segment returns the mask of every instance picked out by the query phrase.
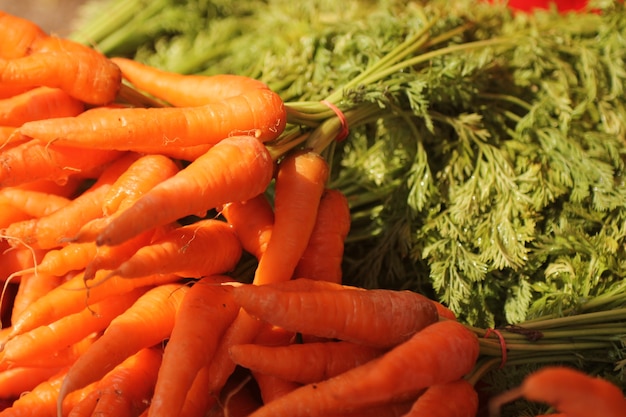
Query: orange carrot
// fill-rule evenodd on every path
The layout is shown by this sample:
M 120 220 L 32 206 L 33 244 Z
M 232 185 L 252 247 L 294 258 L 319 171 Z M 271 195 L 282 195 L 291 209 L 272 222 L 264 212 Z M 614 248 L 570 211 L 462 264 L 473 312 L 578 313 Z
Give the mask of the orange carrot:
M 219 402 L 212 407 L 206 414 L 205 417 L 246 417 L 253 411 L 259 408 L 262 404 L 258 388 L 251 380 L 250 375 L 244 374 L 241 375 L 235 374 L 229 380 L 220 394 Z
M 0 242 L 0 280 L 5 281 L 3 280 L 11 279 L 13 282 L 17 282 L 11 278 L 13 272 L 24 269 L 31 268 L 41 257 L 43 251 L 30 248 L 20 247 L 11 247 L 8 242 Z
M 234 318 L 238 309 L 232 298 L 232 287 L 218 285 L 231 279 L 224 276 L 212 276 L 203 278 L 195 283 L 189 290 L 182 301 L 171 335 L 164 351 L 163 362 L 159 372 L 154 394 L 148 416 L 177 416 L 183 408 L 187 392 L 193 384 L 194 378 L 202 367 L 209 362 L 224 331 Z
M 233 269 L 239 260 L 242 252 L 241 245 L 236 235 L 227 223 L 219 220 L 207 219 L 176 228 L 152 243 L 139 249 L 133 255 L 110 272 L 110 276 L 120 276 L 126 278 L 133 278 L 158 273 L 174 273 L 182 277 L 188 277 L 199 278 L 206 275 L 225 273 Z
M 7 126 L 13 126 L 18 127 L 27 122 L 37 120 L 60 117 L 71 117 L 80 114 L 84 109 L 84 104 L 61 89 L 48 87 L 37 87 L 10 98 L 0 99 L 0 124 Z
M 50 367 L 43 368 L 35 367 L 14 367 L 0 372 L 0 398 L 8 399 L 13 399 L 17 398 L 26 392 L 30 391 L 37 385 L 45 381 L 55 374 L 59 372 L 60 368 Z
M 466 379 L 461 379 L 449 382 L 433 385 L 427 388 L 424 393 L 419 396 L 410 409 L 403 417 L 420 417 L 424 416 L 439 417 L 474 417 L 478 414 L 479 400 L 478 395 L 473 386 Z
M 2 44 L 0 48 L 0 57 L 10 59 L 25 56 L 31 53 L 33 43 L 37 40 L 48 36 L 44 30 L 36 24 L 29 20 L 6 12 L 0 11 L 0 37 Z
M 539 402 L 547 404 L 570 417 L 594 416 L 613 417 L 621 417 L 626 415 L 626 400 L 623 393 L 619 387 L 607 380 L 587 374 L 582 371 L 564 366 L 545 366 L 525 377 L 520 386 L 493 397 L 489 404 L 490 416 L 497 416 L 502 404 L 522 397 L 529 401 Z
M 169 284 L 155 287 L 146 292 L 127 310 L 112 320 L 104 333 L 85 354 L 80 357 L 70 368 L 64 379 L 57 401 L 58 412 L 61 416 L 63 402 L 67 395 L 101 378 L 126 359 L 142 349 L 160 343 L 169 336 L 173 328 L 176 314 L 181 302 L 190 287 L 180 284 Z
M 162 182 L 144 194 L 130 207 L 119 213 L 97 238 L 97 243 L 103 245 L 116 245 L 148 229 L 175 221 L 185 216 L 202 213 L 231 201 L 246 200 L 264 191 L 271 181 L 273 170 L 273 163 L 267 148 L 255 138 L 247 136 L 238 136 L 225 139 L 213 147 L 209 151 L 172 177 Z
M 67 181 L 70 176 L 88 172 L 93 169 L 105 165 L 120 156 L 122 152 L 96 149 L 84 149 L 65 146 L 59 146 L 55 144 L 47 144 L 37 140 L 31 140 L 0 152 L 0 187 L 3 187 L 26 183 L 37 180 L 51 180 L 59 182 Z
M 205 417 L 208 412 L 217 405 L 221 392 L 210 392 L 210 388 L 214 376 L 211 370 L 210 364 L 205 364 L 198 372 L 195 377 L 192 385 L 186 395 L 185 402 L 181 411 L 179 417 Z M 222 388 L 226 382 L 219 387 Z
M 17 293 L 13 301 L 13 306 L 11 316 L 14 322 L 19 316 L 30 304 L 61 284 L 63 277 L 41 273 L 29 273 L 21 277 Z
M 259 372 L 251 372 L 259 388 L 261 397 L 264 404 L 266 404 L 302 386 L 300 383 L 288 380 L 275 375 L 264 374 Z
M 114 318 L 121 314 L 131 306 L 146 290 L 142 289 L 138 289 L 114 297 L 110 297 L 83 309 L 82 311 L 65 316 L 47 325 L 38 327 L 8 340 L 4 345 L 2 362 L 18 362 L 28 357 L 34 357 L 60 349 L 65 345 L 73 344 L 91 333 L 104 330 Z
M 44 192 L 18 188 L 19 187 L 7 187 L 0 190 L 0 201 L 4 201 L 19 208 L 30 216 L 35 217 L 44 217 L 65 206 L 70 202 L 70 199 L 62 196 Z
M 11 204 L 7 202 L 0 202 L 0 228 L 5 228 L 14 223 L 26 220 L 33 217 Z
M 273 208 L 264 192 L 246 201 L 237 201 L 231 202 L 223 206 L 220 211 L 227 221 L 233 228 L 239 237 L 242 244 L 243 249 L 260 259 L 267 246 L 273 225 L 274 221 L 274 215 Z
M 294 271 L 294 277 L 304 277 L 312 279 L 329 281 L 338 283 L 342 283 L 342 264 L 345 240 L 350 229 L 351 217 L 348 201 L 341 191 L 333 189 L 327 189 L 321 198 L 316 222 L 307 246 Z
M 255 344 L 249 344 L 235 345 L 230 348 L 230 354 L 235 363 L 257 373 L 276 376 L 285 380 L 298 382 L 302 384 L 317 382 L 332 377 L 369 361 L 383 354 L 385 350 L 343 341 L 334 342 L 316 342 L 300 344 L 292 344 L 284 346 L 266 346 Z M 306 366 L 293 366 L 297 363 L 306 363 Z
M 474 368 L 479 352 L 479 345 L 476 335 L 464 326 L 454 321 L 441 321 L 433 324 L 416 333 L 407 341 L 395 347 L 380 357 L 322 382 L 305 385 L 265 405 L 250 415 L 250 417 L 281 416 L 297 417 L 302 416 L 312 417 L 324 415 L 343 410 L 357 410 L 386 403 L 403 398 L 413 397 L 427 387 L 459 379 Z
M 239 75 L 225 74 L 219 74 L 210 76 L 181 74 L 166 71 L 126 58 L 115 57 L 110 59 L 121 68 L 123 77 L 138 89 L 165 101 L 176 107 L 188 107 L 199 106 L 223 100 L 227 98 L 241 95 L 253 89 L 268 89 L 267 85 L 260 81 Z
M 316 281 L 302 278 L 294 281 L 263 285 L 242 285 L 235 288 L 233 292 L 236 302 L 250 314 L 263 320 L 288 330 L 323 337 L 340 339 L 375 347 L 384 348 L 394 346 L 407 340 L 415 333 L 438 320 L 436 308 L 427 297 L 412 291 L 398 291 L 383 289 L 366 290 L 350 287 L 339 289 L 302 291 L 289 290 L 290 286 L 306 284 L 316 285 Z

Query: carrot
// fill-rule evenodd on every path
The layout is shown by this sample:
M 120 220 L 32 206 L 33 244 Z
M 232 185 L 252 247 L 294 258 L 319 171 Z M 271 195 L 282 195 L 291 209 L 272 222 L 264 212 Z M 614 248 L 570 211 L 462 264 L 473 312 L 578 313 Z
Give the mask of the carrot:
M 322 196 L 319 207 L 316 222 L 307 246 L 295 269 L 293 276 L 342 283 L 342 264 L 345 240 L 350 229 L 351 217 L 348 201 L 341 191 L 333 189 L 327 189 Z
M 264 346 L 256 344 L 245 344 L 232 346 L 229 351 L 235 363 L 249 369 L 257 374 L 261 373 L 278 377 L 289 381 L 293 381 L 303 384 L 317 382 L 330 378 L 382 355 L 384 351 L 380 349 L 344 341 L 320 342 L 298 344 L 292 344 L 284 346 Z M 307 364 L 307 366 L 292 366 L 298 363 Z
M 11 204 L 7 202 L 0 202 L 0 228 L 5 228 L 14 223 L 26 220 L 33 217 Z
M 208 152 L 191 163 L 172 177 L 162 182 L 143 195 L 130 207 L 119 213 L 97 238 L 97 243 L 101 245 L 116 245 L 145 230 L 175 221 L 187 215 L 202 213 L 231 201 L 246 200 L 264 191 L 271 181 L 273 170 L 273 163 L 267 148 L 255 138 L 248 136 L 238 136 L 225 139 L 211 148 Z
M 294 281 L 263 285 L 243 285 L 235 288 L 233 294 L 238 304 L 250 314 L 260 319 L 289 330 L 322 337 L 336 338 L 375 347 L 384 348 L 394 346 L 407 340 L 416 332 L 438 320 L 436 308 L 427 297 L 412 291 L 398 291 L 383 289 L 365 290 L 347 286 L 340 289 L 326 289 L 306 291 L 300 290 L 289 290 L 290 286 L 317 285 L 315 281 L 302 278 Z
M 264 192 L 254 197 L 245 201 L 235 201 L 227 203 L 221 208 L 220 212 L 237 233 L 242 244 L 243 249 L 260 259 L 267 246 L 273 225 L 274 221 L 274 215 L 273 208 Z
M 43 251 L 22 247 L 12 247 L 6 242 L 0 242 L 0 280 L 4 281 L 8 279 L 10 280 L 13 272 L 23 269 L 30 268 L 41 258 Z
M 105 165 L 120 156 L 122 152 L 96 149 L 84 149 L 53 144 L 47 144 L 37 140 L 31 140 L 0 152 L 0 187 L 12 186 L 38 180 L 50 180 L 58 182 L 66 182 L 70 176 L 88 172 L 93 169 Z
M 70 367 L 61 387 L 57 402 L 58 414 L 62 415 L 62 405 L 65 398 L 68 394 L 101 378 L 107 373 L 126 359 L 140 350 L 162 342 L 169 336 L 173 328 L 176 314 L 180 304 L 189 288 L 181 284 L 169 284 L 155 287 L 149 290 L 144 294 L 126 311 L 113 319 L 102 336 L 95 342 L 93 346 Z
M 46 249 L 55 248 L 62 245 L 62 239 L 74 235 L 88 221 L 102 215 L 102 205 L 104 197 L 111 185 L 137 156 L 133 154 L 127 154 L 115 160 L 92 186 L 61 209 L 55 211 L 43 217 L 13 224 L 4 229 L 3 235 L 37 248 Z
M 4 201 L 19 208 L 30 216 L 35 217 L 42 217 L 46 216 L 70 203 L 70 199 L 65 197 L 45 192 L 28 190 L 15 187 L 7 187 L 0 190 L 0 201 Z
M 6 12 L 0 11 L 0 38 L 1 42 L 0 51 L 0 57 L 10 59 L 25 56 L 31 53 L 33 43 L 37 40 L 48 36 L 44 30 L 36 24 L 29 20 Z
M 7 126 L 13 126 L 18 127 L 29 121 L 60 117 L 69 117 L 79 115 L 84 109 L 84 104 L 61 89 L 48 87 L 37 87 L 10 98 L 0 99 L 0 124 Z
M 519 387 L 512 389 L 492 398 L 489 403 L 489 416 L 498 416 L 501 405 L 512 400 L 522 397 L 529 401 L 545 403 L 569 417 L 595 416 L 612 417 L 620 417 L 626 415 L 626 400 L 620 388 L 607 380 L 589 375 L 579 370 L 563 366 L 552 365 L 543 367 L 526 376 Z
M 11 316 L 13 321 L 35 300 L 36 300 L 61 284 L 63 277 L 47 274 L 31 273 L 22 276 L 19 285 L 17 293 L 13 301 L 13 306 Z
M 227 223 L 219 220 L 207 219 L 176 228 L 151 244 L 138 249 L 132 256 L 110 272 L 110 276 L 120 276 L 126 278 L 134 278 L 155 273 L 173 273 L 183 277 L 190 277 L 199 278 L 203 276 L 227 272 L 233 269 L 239 260 L 242 252 L 241 245 L 236 235 Z
M 4 345 L 3 350 L 2 362 L 18 362 L 27 357 L 34 357 L 60 349 L 65 345 L 72 344 L 94 332 L 103 331 L 113 319 L 129 308 L 146 290 L 142 289 L 137 289 L 118 296 L 107 298 L 89 307 L 85 307 L 82 311 L 65 316 L 47 325 L 38 327 L 8 340 Z
M 479 345 L 476 335 L 457 321 L 441 321 L 433 324 L 416 333 L 407 341 L 395 347 L 380 357 L 322 382 L 305 385 L 265 405 L 250 415 L 250 417 L 281 416 L 297 417 L 302 416 L 314 417 L 344 410 L 357 410 L 407 398 L 412 398 L 426 388 L 436 384 L 440 384 L 459 379 L 474 367 L 479 353 Z
M 192 385 L 195 377 L 204 364 L 209 362 L 224 331 L 234 318 L 238 309 L 232 298 L 232 287 L 218 285 L 231 279 L 224 276 L 212 276 L 200 279 L 189 290 L 182 301 L 171 335 L 164 351 L 163 362 L 159 372 L 154 394 L 148 416 L 175 416 L 179 414 L 184 405 L 186 394 Z
M 285 379 L 275 375 L 265 374 L 258 372 L 252 372 L 253 377 L 258 385 L 263 403 L 266 404 L 302 386 L 300 383 L 290 380 Z
M 461 379 L 449 382 L 433 385 L 427 388 L 424 393 L 419 396 L 410 409 L 403 417 L 419 417 L 423 416 L 440 417 L 475 417 L 478 412 L 479 402 L 478 395 L 473 386 L 466 379 Z
M 205 417 L 246 417 L 253 411 L 259 408 L 262 404 L 261 399 L 259 396 L 258 388 L 247 374 L 239 375 L 235 374 L 234 378 L 230 378 L 220 395 L 219 402 L 215 405 L 206 413 Z
M 23 183 L 10 187 L 14 189 L 51 194 L 70 199 L 72 199 L 78 195 L 84 188 L 88 177 L 81 178 L 80 174 L 69 177 L 63 181 L 56 181 L 45 179 L 36 179 L 27 183 Z M 103 167 L 99 167 L 101 170 L 108 165 L 105 164 Z
M 145 410 L 150 402 L 162 356 L 162 350 L 155 348 L 145 348 L 130 357 L 116 367 L 98 382 L 95 391 L 73 408 L 68 417 L 88 417 L 92 416 L 111 417 L 136 417 Z M 84 402 L 90 403 L 84 408 Z
M 7 399 L 15 399 L 26 392 L 31 391 L 37 385 L 45 381 L 55 374 L 59 372 L 60 368 L 50 367 L 45 368 L 33 367 L 17 367 L 5 370 L 0 372 L 0 398 Z
M 179 417 L 205 417 L 209 410 L 211 410 L 218 402 L 221 392 L 209 392 L 214 376 L 211 370 L 210 364 L 205 364 L 197 373 L 190 388 L 185 397 L 185 402 L 181 411 Z M 220 387 L 222 389 L 223 383 Z

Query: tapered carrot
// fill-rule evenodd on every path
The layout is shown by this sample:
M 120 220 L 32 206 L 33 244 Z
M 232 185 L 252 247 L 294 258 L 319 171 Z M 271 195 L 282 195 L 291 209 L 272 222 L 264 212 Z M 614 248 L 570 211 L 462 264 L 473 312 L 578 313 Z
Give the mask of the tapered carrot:
M 300 285 L 308 283 L 316 285 L 315 281 L 302 278 L 291 282 L 262 285 L 244 285 L 236 287 L 233 292 L 235 299 L 248 313 L 265 321 L 289 330 L 322 337 L 335 338 L 380 348 L 394 346 L 405 341 L 418 331 L 438 320 L 436 308 L 427 297 L 412 291 L 398 291 L 383 289 L 365 290 L 352 287 L 337 289 L 302 291 L 288 289 L 292 284 Z
M 334 189 L 327 189 L 321 198 L 316 222 L 307 246 L 295 269 L 293 276 L 342 283 L 342 264 L 344 248 L 344 243 L 350 229 L 351 217 L 348 201 L 341 191 Z
M 223 205 L 230 201 L 245 200 L 255 196 L 264 191 L 271 181 L 273 173 L 273 162 L 267 148 L 252 136 L 238 136 L 225 139 L 213 147 L 209 151 L 172 177 L 162 182 L 143 195 L 130 207 L 119 213 L 97 238 L 97 243 L 103 245 L 113 245 L 118 244 L 145 230 L 175 221 L 188 215 L 203 213 L 210 209 Z
M 385 350 L 344 341 L 321 342 L 298 344 L 292 344 L 284 346 L 264 346 L 256 344 L 233 345 L 230 349 L 231 356 L 236 363 L 255 372 L 279 377 L 285 380 L 294 381 L 303 384 L 317 382 L 332 377 L 369 361 L 383 354 Z M 297 363 L 308 364 L 305 366 L 293 366 Z
M 114 318 L 121 314 L 131 306 L 146 290 L 142 289 L 138 289 L 114 297 L 110 297 L 83 309 L 82 311 L 65 316 L 47 325 L 38 327 L 15 337 L 4 344 L 2 362 L 18 362 L 27 357 L 33 357 L 51 352 L 78 341 L 91 333 L 104 330 Z
M 202 367 L 209 362 L 223 333 L 234 318 L 239 308 L 232 299 L 232 287 L 218 284 L 231 280 L 224 276 L 211 276 L 199 280 L 191 287 L 183 299 L 170 337 L 164 351 L 163 363 L 159 371 L 154 394 L 148 416 L 177 416 L 183 408 L 187 392 L 193 384 L 194 378 Z
M 189 75 L 169 72 L 126 58 L 115 57 L 110 59 L 121 68 L 123 77 L 138 89 L 165 101 L 176 107 L 186 107 L 199 106 L 218 101 L 231 97 L 242 95 L 253 89 L 268 89 L 267 85 L 258 80 L 238 75 L 226 74 L 221 74 L 209 76 L 201 75 Z
M 424 416 L 439 417 L 475 417 L 478 412 L 479 402 L 478 393 L 470 383 L 464 379 L 457 380 L 445 383 L 432 385 L 425 390 L 414 403 L 411 408 L 403 417 L 420 417 Z
M 522 397 L 529 401 L 539 402 L 547 404 L 570 417 L 596 416 L 611 417 L 618 417 L 626 415 L 626 400 L 623 393 L 619 387 L 607 380 L 587 374 L 582 371 L 564 366 L 545 366 L 525 377 L 520 386 L 505 392 L 491 399 L 489 405 L 490 416 L 499 416 L 499 408 L 505 403 Z
M 16 187 L 7 187 L 0 190 L 0 201 L 6 202 L 20 208 L 24 212 L 33 217 L 43 217 L 65 206 L 70 202 L 69 198 L 49 193 L 37 191 L 33 191 Z
M 58 412 L 61 416 L 63 402 L 67 395 L 101 378 L 107 373 L 126 359 L 140 350 L 152 346 L 165 340 L 170 334 L 174 325 L 175 317 L 181 302 L 190 287 L 180 284 L 171 284 L 154 287 L 143 295 L 127 310 L 112 321 L 102 336 L 95 342 L 93 346 L 70 367 L 61 387 L 57 401 Z
M 35 41 L 40 38 L 49 36 L 41 27 L 29 20 L 6 12 L 0 11 L 0 36 L 1 42 L 0 53 L 0 57 L 9 59 L 21 57 L 29 54 L 32 50 L 32 46 Z
M 26 392 L 31 391 L 34 387 L 48 379 L 55 374 L 59 372 L 60 368 L 50 367 L 41 368 L 39 367 L 15 367 L 0 372 L 0 398 L 9 399 L 13 399 L 17 398 Z
M 32 272 L 21 276 L 18 290 L 14 298 L 12 311 L 11 315 L 13 323 L 30 304 L 61 284 L 64 277 L 42 273 L 36 273 Z
M 80 114 L 85 108 L 84 104 L 61 89 L 48 87 L 37 87 L 17 95 L 10 98 L 0 99 L 0 124 L 6 126 L 13 126 L 18 127 L 27 122 L 37 120 L 60 117 L 71 117 Z
M 37 180 L 51 180 L 59 182 L 67 181 L 70 176 L 81 174 L 105 165 L 120 156 L 123 152 L 97 149 L 84 149 L 45 143 L 37 140 L 31 140 L 0 152 L 0 187 L 9 186 L 26 183 Z
M 192 385 L 186 395 L 185 402 L 180 413 L 180 417 L 204 417 L 218 402 L 221 392 L 209 392 L 214 376 L 211 370 L 210 364 L 205 364 L 198 372 L 195 377 Z M 226 382 L 219 387 L 222 388 Z
M 433 324 L 416 333 L 407 341 L 395 347 L 380 357 L 322 382 L 305 385 L 265 405 L 250 415 L 250 417 L 283 416 L 296 417 L 303 416 L 312 417 L 324 415 L 339 411 L 371 407 L 402 398 L 412 396 L 430 386 L 460 379 L 474 367 L 479 353 L 479 345 L 476 335 L 457 321 L 441 321 Z
M 233 201 L 223 206 L 220 211 L 228 223 L 232 225 L 242 244 L 243 249 L 260 259 L 266 248 L 272 231 L 274 220 L 274 211 L 265 193 L 262 193 L 246 201 Z
M 275 375 L 265 374 L 258 372 L 252 372 L 253 377 L 259 388 L 261 397 L 264 404 L 266 404 L 302 386 L 302 384 L 297 382 L 285 379 Z

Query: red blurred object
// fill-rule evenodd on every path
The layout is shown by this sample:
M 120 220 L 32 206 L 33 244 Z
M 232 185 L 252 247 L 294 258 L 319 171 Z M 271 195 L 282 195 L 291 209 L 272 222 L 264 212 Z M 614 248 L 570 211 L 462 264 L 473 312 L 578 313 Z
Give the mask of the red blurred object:
M 511 9 L 528 12 L 531 12 L 535 9 L 549 9 L 552 5 L 556 6 L 556 9 L 561 12 L 580 11 L 585 9 L 587 5 L 587 0 L 507 0 L 491 0 L 492 3 L 505 2 Z

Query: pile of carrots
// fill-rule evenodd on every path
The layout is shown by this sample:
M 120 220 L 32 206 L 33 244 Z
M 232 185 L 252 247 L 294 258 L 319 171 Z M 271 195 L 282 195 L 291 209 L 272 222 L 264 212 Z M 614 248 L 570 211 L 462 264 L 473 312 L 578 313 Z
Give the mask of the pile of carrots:
M 2 329 L 0 333 L 0 395 L 7 403 L 0 416 L 256 416 L 476 416 L 479 408 L 478 392 L 464 377 L 473 369 L 480 354 L 477 336 L 441 304 L 412 291 L 367 290 L 342 284 L 341 256 L 351 220 L 348 200 L 339 190 L 328 188 L 329 164 L 320 154 L 301 147 L 275 153 L 265 144 L 279 137 L 286 125 L 286 109 L 280 97 L 259 81 L 235 75 L 201 76 L 170 74 L 127 59 L 106 57 L 91 49 L 47 34 L 31 22 L 0 11 L 0 205 L 2 301 Z M 142 107 L 128 104 L 129 84 L 153 105 Z M 240 279 L 236 269 L 250 260 L 254 266 L 248 280 Z M 536 400 L 558 405 L 558 399 L 540 397 Z

